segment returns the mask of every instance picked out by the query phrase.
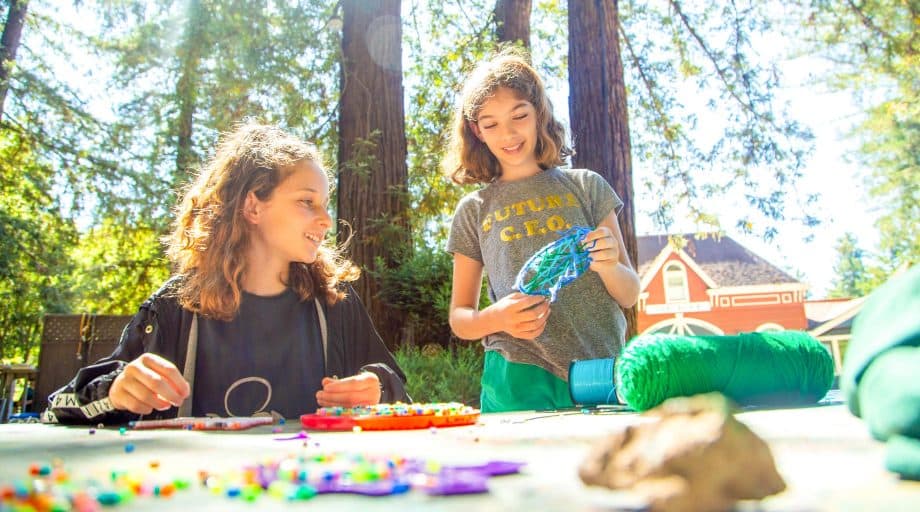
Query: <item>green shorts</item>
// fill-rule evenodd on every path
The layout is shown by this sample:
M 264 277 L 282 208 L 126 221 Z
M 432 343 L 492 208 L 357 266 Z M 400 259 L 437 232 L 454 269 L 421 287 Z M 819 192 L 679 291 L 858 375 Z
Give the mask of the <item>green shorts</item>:
M 499 352 L 489 350 L 485 352 L 483 375 L 481 381 L 481 412 L 499 412 L 525 410 L 543 410 L 573 407 L 567 383 L 553 374 L 536 365 L 509 362 Z

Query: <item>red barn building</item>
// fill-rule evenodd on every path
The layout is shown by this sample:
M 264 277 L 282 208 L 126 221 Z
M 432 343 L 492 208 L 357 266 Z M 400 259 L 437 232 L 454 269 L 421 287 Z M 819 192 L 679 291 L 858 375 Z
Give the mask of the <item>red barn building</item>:
M 638 332 L 643 333 L 710 334 L 731 334 L 742 332 L 780 330 L 806 330 L 809 326 L 804 307 L 807 286 L 726 236 L 698 238 L 694 235 L 683 235 L 685 242 L 681 248 L 669 242 L 668 235 L 638 237 L 640 292 L 638 307 Z

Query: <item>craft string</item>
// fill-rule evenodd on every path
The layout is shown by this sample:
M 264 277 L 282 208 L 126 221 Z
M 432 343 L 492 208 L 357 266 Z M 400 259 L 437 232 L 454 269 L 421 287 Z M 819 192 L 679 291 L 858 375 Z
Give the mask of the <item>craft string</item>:
M 589 405 L 614 404 L 618 403 L 614 383 L 614 358 L 609 358 L 588 360 L 572 361 L 569 368 L 569 390 L 573 403 Z
M 575 226 L 559 234 L 560 238 L 546 245 L 529 258 L 522 267 L 516 277 L 514 289 L 529 295 L 542 295 L 548 297 L 550 302 L 554 302 L 558 291 L 582 275 L 587 269 L 591 261 L 589 250 L 582 241 L 586 234 L 591 231 L 589 227 Z

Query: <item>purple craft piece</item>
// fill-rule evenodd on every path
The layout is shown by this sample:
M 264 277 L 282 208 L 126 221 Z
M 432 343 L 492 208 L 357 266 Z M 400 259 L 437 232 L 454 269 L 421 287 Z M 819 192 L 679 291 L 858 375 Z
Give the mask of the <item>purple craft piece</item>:
M 316 489 L 318 494 L 331 494 L 335 493 L 344 494 L 354 494 L 368 496 L 382 496 L 406 493 L 410 489 L 410 485 L 405 481 L 401 479 L 394 480 L 389 479 L 372 482 L 360 483 L 347 483 L 335 480 L 324 480 L 316 484 Z
M 305 440 L 311 438 L 305 431 L 301 430 L 298 434 L 292 436 L 284 437 L 280 437 L 274 438 L 275 441 L 279 441 L 298 440 L 302 439 Z
M 489 461 L 488 463 L 480 465 L 462 466 L 445 466 L 444 470 L 467 471 L 475 471 L 487 476 L 498 476 L 519 473 L 526 463 L 507 461 Z
M 429 476 L 429 483 L 422 487 L 425 492 L 430 495 L 451 495 L 483 493 L 488 492 L 488 481 L 491 476 L 498 476 L 518 473 L 525 463 L 506 461 L 491 461 L 485 464 L 468 466 L 443 466 L 439 473 Z
M 445 495 L 475 494 L 488 492 L 488 482 L 489 476 L 475 470 L 443 470 L 438 474 L 431 477 L 431 482 L 423 487 L 424 492 L 430 495 Z

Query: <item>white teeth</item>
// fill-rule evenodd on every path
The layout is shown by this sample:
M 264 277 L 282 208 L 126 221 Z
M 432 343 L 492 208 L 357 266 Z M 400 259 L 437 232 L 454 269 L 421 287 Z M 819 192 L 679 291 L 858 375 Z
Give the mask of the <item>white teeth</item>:
M 305 234 L 304 236 L 308 239 L 315 242 L 319 243 L 321 242 L 320 238 L 314 235 L 310 234 Z
M 518 149 L 522 146 L 522 142 L 518 144 L 510 147 L 506 147 L 502 148 L 503 150 L 508 151 L 514 151 Z

